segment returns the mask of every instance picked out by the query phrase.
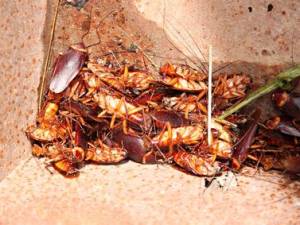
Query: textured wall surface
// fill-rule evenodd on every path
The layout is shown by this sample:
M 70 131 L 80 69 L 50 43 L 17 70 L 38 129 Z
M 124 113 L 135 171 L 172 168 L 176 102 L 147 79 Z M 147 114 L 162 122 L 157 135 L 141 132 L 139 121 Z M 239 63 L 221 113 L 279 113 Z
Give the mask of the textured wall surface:
M 23 159 L 27 158 L 30 154 L 30 145 L 24 133 L 24 131 L 28 123 L 34 121 L 37 108 L 37 90 L 39 83 L 43 59 L 43 44 L 42 39 L 43 27 L 46 11 L 46 1 L 37 1 L 21 0 L 23 1 L 0 0 L 0 13 L 1 17 L 0 24 L 0 63 L 1 67 L 0 76 L 0 119 L 0 180 L 6 175 Z
M 142 14 L 146 18 L 157 23 L 159 27 L 164 27 L 170 38 L 184 51 L 183 42 L 187 42 L 189 46 L 195 46 L 190 38 L 188 32 L 193 37 L 202 50 L 205 50 L 209 44 L 213 46 L 215 56 L 215 60 L 224 61 L 233 61 L 238 60 L 269 65 L 272 64 L 291 63 L 293 59 L 300 62 L 300 42 L 298 41 L 300 37 L 300 1 L 296 0 L 290 0 L 286 1 L 278 0 L 262 0 L 258 1 L 254 0 L 239 0 L 231 1 L 213 0 L 209 1 L 205 0 L 166 0 L 162 1 L 140 0 L 135 0 L 137 8 Z

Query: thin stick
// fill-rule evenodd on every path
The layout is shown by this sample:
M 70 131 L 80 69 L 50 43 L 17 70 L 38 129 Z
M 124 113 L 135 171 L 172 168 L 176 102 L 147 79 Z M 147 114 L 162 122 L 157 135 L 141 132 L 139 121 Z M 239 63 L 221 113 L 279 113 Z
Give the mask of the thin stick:
M 264 86 L 263 86 L 251 93 L 241 102 L 231 107 L 222 114 L 218 119 L 224 119 L 228 116 L 236 112 L 245 106 L 249 104 L 258 98 L 275 90 L 275 89 L 284 87 L 287 83 L 291 82 L 294 79 L 300 76 L 300 65 L 297 65 L 297 66 L 285 71 L 278 74 L 276 78 L 268 83 Z
M 50 60 L 50 56 L 53 42 L 54 37 L 54 33 L 56 25 L 57 18 L 59 5 L 60 5 L 60 0 L 57 0 L 57 4 L 56 6 L 55 13 L 51 28 L 50 38 L 48 47 L 47 52 L 46 60 L 44 65 L 42 77 L 39 96 L 38 107 L 38 111 L 40 111 L 42 103 L 42 98 L 44 90 L 45 80 L 47 73 L 47 69 L 49 65 Z
M 212 46 L 209 46 L 209 63 L 208 80 L 208 114 L 207 126 L 208 132 L 208 145 L 211 146 L 212 137 L 211 134 L 211 125 L 212 117 L 211 119 L 212 111 Z

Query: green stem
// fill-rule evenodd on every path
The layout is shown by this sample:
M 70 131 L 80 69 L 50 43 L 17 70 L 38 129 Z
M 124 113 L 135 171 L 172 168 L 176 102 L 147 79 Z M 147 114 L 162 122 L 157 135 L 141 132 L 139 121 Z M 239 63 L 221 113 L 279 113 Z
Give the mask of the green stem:
M 273 91 L 278 88 L 283 87 L 294 79 L 300 76 L 300 65 L 296 65 L 298 66 L 292 68 L 277 75 L 277 77 L 273 80 L 268 83 L 264 86 L 258 89 L 251 93 L 241 102 L 231 107 L 225 111 L 224 111 L 222 115 L 217 118 L 219 119 L 224 119 L 228 116 L 236 112 L 242 108 L 243 107 L 249 104 L 258 98 Z

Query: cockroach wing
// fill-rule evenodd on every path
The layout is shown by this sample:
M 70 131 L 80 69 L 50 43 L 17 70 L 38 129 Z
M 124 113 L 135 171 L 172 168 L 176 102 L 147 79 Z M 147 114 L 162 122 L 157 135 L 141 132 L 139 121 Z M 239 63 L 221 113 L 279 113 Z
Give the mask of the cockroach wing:
M 76 44 L 78 45 L 71 46 L 66 53 L 58 57 L 58 58 L 55 64 L 52 74 L 52 78 L 50 82 L 50 90 L 55 93 L 60 93 L 64 91 L 68 86 L 73 79 L 77 76 L 85 61 L 87 57 L 87 52 L 83 44 Z

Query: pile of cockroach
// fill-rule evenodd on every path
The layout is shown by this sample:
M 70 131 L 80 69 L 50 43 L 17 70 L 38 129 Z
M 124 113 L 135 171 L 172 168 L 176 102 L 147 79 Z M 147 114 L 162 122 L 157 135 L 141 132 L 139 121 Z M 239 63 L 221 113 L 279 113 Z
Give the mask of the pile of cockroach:
M 243 74 L 220 74 L 213 79 L 213 105 L 212 134 L 210 145 L 207 136 L 207 75 L 196 70 L 186 65 L 165 64 L 155 73 L 144 70 L 139 70 L 133 65 L 125 65 L 116 67 L 111 64 L 102 64 L 89 60 L 86 47 L 82 43 L 70 47 L 68 51 L 58 56 L 51 77 L 49 88 L 44 97 L 44 102 L 38 116 L 36 125 L 29 126 L 26 132 L 33 145 L 33 156 L 44 157 L 47 167 L 51 166 L 64 175 L 71 176 L 79 174 L 79 170 L 86 164 L 117 164 L 129 159 L 138 163 L 149 164 L 161 163 L 170 164 L 196 175 L 203 176 L 213 176 L 218 175 L 227 170 L 239 169 L 246 160 L 250 163 L 261 163 L 266 169 L 279 167 L 275 162 L 275 155 L 280 154 L 286 148 L 296 150 L 296 141 L 300 134 L 294 121 L 284 121 L 278 117 L 267 122 L 255 138 L 257 130 L 260 111 L 256 110 L 251 116 L 247 117 L 235 114 L 223 120 L 217 118 L 224 110 L 241 100 L 245 96 L 251 82 L 250 78 Z M 299 106 L 299 98 L 285 92 L 275 92 L 274 98 L 278 106 L 292 116 L 298 118 L 300 114 L 292 109 L 295 104 Z M 267 152 L 268 146 L 277 145 L 277 150 Z

